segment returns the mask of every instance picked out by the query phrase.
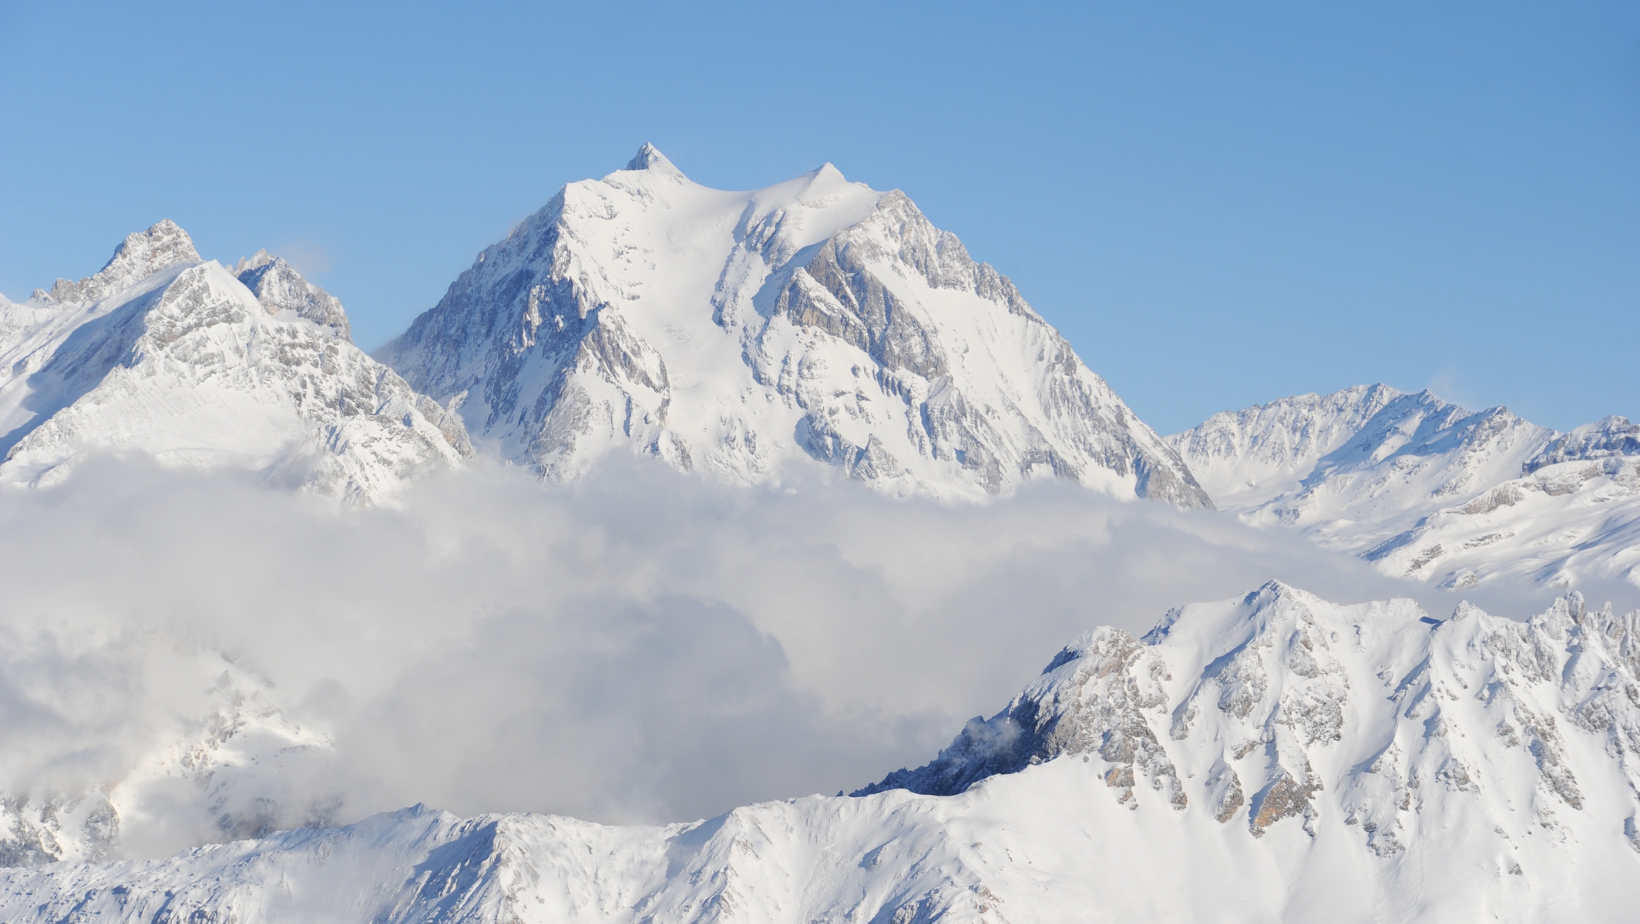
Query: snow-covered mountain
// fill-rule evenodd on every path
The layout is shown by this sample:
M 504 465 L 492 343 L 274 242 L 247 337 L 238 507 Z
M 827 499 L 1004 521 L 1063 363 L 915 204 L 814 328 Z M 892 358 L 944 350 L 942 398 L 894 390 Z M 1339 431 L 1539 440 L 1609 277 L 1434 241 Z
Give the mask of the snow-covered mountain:
M 264 836 L 273 831 L 332 822 L 341 800 L 335 793 L 314 797 L 308 783 L 330 771 L 331 743 L 324 731 L 295 721 L 267 697 L 268 681 L 214 651 L 196 650 L 189 656 L 165 660 L 163 668 L 169 681 L 192 683 L 207 691 L 197 711 L 168 714 L 159 727 L 144 728 L 127 761 L 109 777 L 73 782 L 60 774 L 22 780 L 0 795 L 0 866 L 32 866 L 54 862 L 93 862 L 135 850 Z M 107 738 L 120 738 L 121 732 L 109 729 Z M 46 702 L 41 707 L 53 711 L 59 703 Z
M 1341 606 L 1274 582 L 1242 598 L 1175 609 L 1143 639 L 1106 627 L 1070 643 L 997 715 L 972 719 L 943 753 L 854 792 L 745 806 L 711 820 L 655 827 L 613 827 L 546 815 L 492 815 L 465 820 L 420 806 L 334 828 L 343 807 L 331 737 L 241 663 L 199 646 L 153 659 L 179 698 L 129 730 L 101 714 L 72 729 L 73 694 L 26 687 L 21 701 L 50 733 L 91 735 L 72 761 L 31 765 L 29 742 L 8 742 L 0 833 L 0 919 L 8 922 L 329 921 L 859 922 L 1165 920 L 1628 921 L 1640 896 L 1640 614 L 1589 609 L 1574 592 L 1528 623 L 1493 617 L 1466 603 L 1442 621 L 1404 600 Z M 355 347 L 341 303 L 266 251 L 229 268 L 200 258 L 187 234 L 168 220 L 128 238 L 99 273 L 0 307 L 0 484 L 53 485 L 94 454 L 141 455 L 168 465 L 238 469 L 361 504 L 385 498 L 418 474 L 459 464 L 480 446 L 553 482 L 576 478 L 612 453 L 647 455 L 729 484 L 776 484 L 809 472 L 861 480 L 889 493 L 985 499 L 1040 477 L 1230 514 L 1366 558 L 1390 573 L 1460 589 L 1505 576 L 1565 588 L 1591 577 L 1640 580 L 1640 428 L 1618 416 L 1560 435 L 1497 408 L 1474 413 L 1431 396 L 1369 385 L 1224 413 L 1165 441 L 1147 428 L 1002 277 L 929 222 L 906 196 L 849 182 L 832 166 L 763 190 L 733 193 L 700 187 L 647 145 L 624 171 L 570 186 L 478 259 L 378 360 Z M 128 860 L 180 843 L 204 845 L 165 860 Z
M 38 291 L 24 304 L 0 304 L 0 482 L 31 485 L 55 484 L 90 454 L 138 453 L 172 465 L 239 468 L 262 472 L 267 478 L 358 502 L 380 498 L 420 472 L 456 464 L 472 451 L 458 417 L 412 389 L 399 376 L 352 344 L 341 303 L 300 277 L 286 262 L 261 253 L 232 272 L 215 262 L 202 261 L 183 230 L 168 220 L 128 237 L 101 271 L 76 283 L 60 279 L 50 292 Z
M 653 455 L 682 470 L 699 470 L 732 483 L 773 483 L 794 467 L 822 464 L 895 493 L 973 496 L 1001 493 L 1033 477 L 1062 477 L 1128 497 L 1136 494 L 1192 508 L 1211 505 L 1175 452 L 1138 418 L 991 266 L 974 262 L 954 235 L 935 228 L 906 196 L 849 182 L 830 164 L 794 180 L 752 192 L 724 192 L 694 184 L 647 144 L 627 167 L 600 180 L 572 183 L 465 271 L 440 302 L 377 354 L 419 390 L 457 407 L 480 444 L 553 480 L 573 478 L 614 450 Z
M 1441 621 L 1403 600 L 1340 607 L 1275 582 L 1241 599 L 1179 608 L 1141 640 L 1107 627 L 1073 642 L 998 716 L 974 720 L 931 765 L 897 773 L 851 797 L 812 797 L 748 806 L 707 821 L 663 827 L 608 827 L 552 816 L 506 815 L 462 820 L 418 806 L 340 829 L 304 830 L 198 849 L 168 860 L 58 865 L 0 872 L 0 916 L 9 921 L 141 922 L 168 920 L 435 922 L 1026 921 L 1629 921 L 1640 887 L 1640 615 L 1588 610 L 1575 594 L 1525 624 L 1493 617 L 1465 604 Z
M 1218 505 L 1250 522 L 1296 527 L 1321 545 L 1363 555 L 1390 573 L 1460 588 L 1498 575 L 1512 574 L 1546 586 L 1569 587 L 1590 576 L 1640 582 L 1640 430 L 1619 416 L 1562 435 L 1520 419 L 1503 407 L 1472 413 L 1425 392 L 1407 395 L 1379 385 L 1354 387 L 1328 396 L 1304 395 L 1215 416 L 1193 429 L 1168 438 Z

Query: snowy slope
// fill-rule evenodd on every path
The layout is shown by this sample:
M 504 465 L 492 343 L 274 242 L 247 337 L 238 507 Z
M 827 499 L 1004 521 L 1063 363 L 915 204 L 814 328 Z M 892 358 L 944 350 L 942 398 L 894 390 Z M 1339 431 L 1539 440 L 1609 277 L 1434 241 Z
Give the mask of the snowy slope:
M 1498 575 L 1513 575 L 1541 585 L 1560 588 L 1576 587 L 1588 578 L 1617 579 L 1640 585 L 1640 454 L 1542 464 L 1535 458 L 1529 474 L 1504 482 L 1463 504 L 1443 509 L 1419 519 L 1412 527 L 1367 551 L 1366 556 L 1389 573 L 1434 581 L 1451 588 L 1466 588 Z
M 1640 582 L 1640 497 L 1634 469 L 1640 461 L 1640 429 L 1618 416 L 1560 435 L 1516 417 L 1501 407 L 1473 413 L 1424 392 L 1408 395 L 1377 385 L 1355 387 L 1327 396 L 1305 395 L 1215 416 L 1194 429 L 1168 438 L 1219 506 L 1249 522 L 1298 528 L 1318 544 L 1363 555 L 1387 572 L 1452 587 L 1468 587 L 1498 574 L 1512 574 L 1546 586 L 1571 587 L 1586 577 Z
M 1640 896 L 1640 693 L 1640 616 L 1588 611 L 1574 594 L 1527 624 L 1491 617 L 1465 604 L 1447 621 L 1429 618 L 1407 600 L 1339 607 L 1277 583 L 1240 599 L 1179 609 L 1142 640 L 1105 628 L 1068 645 L 1010 706 L 989 721 L 975 720 L 932 765 L 899 773 L 853 797 L 813 797 L 748 806 L 704 822 L 655 828 L 612 828 L 551 816 L 486 816 L 463 821 L 419 806 L 340 829 L 298 831 L 195 850 L 168 860 L 51 866 L 0 873 L 0 917 L 13 922 L 198 920 L 431 922 L 1038 921 L 1628 921 Z
M 61 279 L 49 293 L 39 292 L 25 304 L 0 307 L 0 482 L 41 486 L 59 481 L 89 454 L 137 452 L 167 464 L 250 469 L 280 483 L 299 485 L 355 502 L 381 498 L 418 472 L 454 465 L 471 452 L 461 422 L 351 343 L 340 304 L 279 260 L 260 255 L 236 276 L 216 262 L 202 262 L 184 231 L 166 221 L 126 239 L 104 270 L 75 284 Z
M 894 492 L 985 497 L 1038 477 L 1063 477 L 1124 496 L 1138 494 L 1189 507 L 1210 506 L 1186 467 L 989 265 L 974 263 L 955 236 L 934 228 L 905 195 L 849 182 L 829 164 L 803 177 L 754 192 L 725 192 L 694 184 L 647 144 L 629 166 L 598 181 L 575 182 L 478 259 L 438 304 L 377 354 L 421 391 L 456 404 L 479 443 L 554 480 L 573 478 L 614 450 L 657 456 L 679 469 L 703 471 L 732 483 L 773 483 L 794 467 L 825 467 Z

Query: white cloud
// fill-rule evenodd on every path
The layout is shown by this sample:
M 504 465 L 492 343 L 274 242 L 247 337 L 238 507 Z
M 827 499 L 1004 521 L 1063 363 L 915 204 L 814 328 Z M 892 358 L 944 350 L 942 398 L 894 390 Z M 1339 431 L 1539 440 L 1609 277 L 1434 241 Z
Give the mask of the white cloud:
M 1112 501 L 1072 487 L 1046 484 L 993 504 L 960 506 L 886 499 L 849 483 L 775 491 L 718 488 L 639 462 L 570 488 L 541 487 L 515 470 L 483 469 L 432 480 L 412 490 L 401 508 L 347 513 L 226 476 L 182 475 L 113 462 L 87 465 L 63 488 L 0 496 L 0 554 L 6 602 L 0 616 L 0 787 L 65 787 L 120 780 L 206 703 L 207 678 L 190 665 L 200 647 L 227 652 L 241 668 L 275 683 L 263 693 L 304 726 L 328 730 L 337 750 L 321 772 L 291 773 L 280 792 L 342 793 L 341 821 L 419 801 L 458 812 L 542 810 L 610 821 L 681 821 L 750 801 L 854 787 L 931 756 L 970 715 L 993 713 L 1073 635 L 1103 623 L 1142 633 L 1174 605 L 1241 594 L 1275 577 L 1344 603 L 1416 591 L 1284 534 L 1252 531 L 1223 516 Z M 144 833 L 142 819 L 125 819 L 124 841 L 138 853 L 171 849 L 202 832 Z M 1477 601 L 1494 612 L 1522 616 L 1542 608 L 1544 593 L 1503 589 Z M 1423 589 L 1427 609 L 1444 615 L 1459 598 Z

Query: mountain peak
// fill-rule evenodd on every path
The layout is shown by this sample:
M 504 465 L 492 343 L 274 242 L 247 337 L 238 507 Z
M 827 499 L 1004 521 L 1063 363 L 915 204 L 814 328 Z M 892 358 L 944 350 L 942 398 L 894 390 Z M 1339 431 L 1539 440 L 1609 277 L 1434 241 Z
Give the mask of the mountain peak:
M 304 278 L 284 259 L 268 254 L 266 250 L 259 250 L 252 258 L 241 260 L 233 271 L 234 275 L 256 298 L 271 315 L 292 314 L 329 329 L 341 339 L 351 340 L 350 325 L 340 301 Z
M 743 192 L 714 190 L 686 181 L 653 145 L 645 144 L 627 167 L 599 181 L 573 184 L 464 274 L 437 305 L 377 354 L 438 401 L 470 396 L 460 411 L 512 460 L 552 480 L 577 478 L 617 446 L 658 458 L 680 470 L 719 473 L 750 484 L 774 480 L 787 465 L 823 465 L 832 475 L 875 483 L 887 491 L 973 498 L 999 494 L 1035 478 L 1065 478 L 1101 491 L 1210 509 L 1211 503 L 1173 451 L 1145 426 L 993 268 L 974 262 L 955 235 L 937 229 L 903 196 L 848 182 L 833 165 L 763 189 Z M 971 329 L 987 332 L 970 349 Z
M 180 262 L 196 263 L 201 261 L 190 236 L 170 218 L 164 218 L 144 231 L 131 233 L 116 249 L 115 253 L 99 273 L 112 269 L 128 267 L 134 269 L 150 266 L 157 269 Z
M 60 278 L 48 295 L 57 302 L 92 301 L 132 285 L 165 268 L 180 263 L 199 263 L 201 259 L 189 235 L 171 219 L 165 218 L 144 230 L 127 236 L 104 266 L 92 276 L 73 283 Z
M 682 176 L 681 171 L 652 144 L 645 142 L 637 153 L 624 168 L 629 171 L 648 170 Z
M 1092 894 L 1113 919 L 1236 919 L 1332 921 L 1338 907 L 1391 908 L 1407 924 L 1460 920 L 1492 902 L 1500 921 L 1629 920 L 1639 895 L 1632 850 L 1640 850 L 1630 761 L 1639 714 L 1629 695 L 1640 677 L 1633 655 L 1640 615 L 1592 611 L 1575 595 L 1520 623 L 1463 604 L 1449 621 L 1434 620 L 1408 599 L 1340 606 L 1316 598 L 1267 620 L 1250 620 L 1242 598 L 1190 605 L 1169 615 L 1180 631 L 1142 644 L 1120 628 L 1098 628 L 1075 639 L 997 715 L 970 720 L 930 764 L 893 773 L 847 799 L 815 796 L 749 805 L 695 824 L 620 828 L 549 815 L 485 815 L 463 820 L 420 804 L 343 827 L 275 832 L 251 841 L 202 846 L 163 862 L 60 862 L 44 848 L 37 866 L 0 879 L 0 918 L 21 922 L 133 920 L 133 910 L 165 909 L 179 919 L 283 920 L 316 894 L 337 908 L 388 908 L 418 921 L 456 907 L 474 922 L 580 919 L 588 906 L 615 909 L 610 918 L 695 921 L 734 898 L 748 919 L 915 921 L 1009 919 L 1081 920 Z M 267 784 L 203 749 L 216 803 L 235 810 Z M 71 810 L 29 801 L 38 843 L 50 848 Z M 234 738 L 238 747 L 295 738 L 265 719 Z M 287 803 L 256 800 L 278 813 Z
M 1313 595 L 1277 579 L 1271 579 L 1254 591 L 1245 596 L 1244 601 L 1247 605 L 1264 605 L 1282 599 L 1298 599 L 1307 601 L 1315 599 Z
M 184 233 L 169 222 L 127 239 L 107 268 L 82 283 L 63 283 L 65 303 L 37 305 L 11 342 L 22 345 L 21 359 L 0 367 L 0 485 L 44 487 L 62 482 L 90 455 L 139 453 L 169 467 L 237 468 L 255 472 L 272 484 L 329 494 L 349 504 L 380 501 L 418 473 L 453 466 L 472 453 L 459 420 L 350 343 L 342 305 L 279 259 L 259 257 L 237 277 L 216 261 L 199 261 Z M 146 277 L 135 276 L 146 267 L 157 268 Z
M 847 180 L 839 169 L 832 163 L 828 161 L 824 163 L 809 174 L 813 178 L 818 179 L 822 178 L 840 180 Z
M 242 257 L 232 269 L 232 273 L 237 277 L 245 273 L 268 265 L 280 259 L 268 253 L 267 249 L 260 249 L 248 258 Z

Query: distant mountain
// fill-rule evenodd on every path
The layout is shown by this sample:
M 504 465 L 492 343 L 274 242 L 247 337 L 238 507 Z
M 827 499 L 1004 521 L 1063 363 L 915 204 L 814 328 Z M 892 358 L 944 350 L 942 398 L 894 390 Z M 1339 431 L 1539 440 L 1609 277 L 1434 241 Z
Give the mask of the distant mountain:
M 325 778 L 332 771 L 330 738 L 320 729 L 303 726 L 267 698 L 268 681 L 213 651 L 196 648 L 171 663 L 170 681 L 195 684 L 204 694 L 197 712 L 165 715 L 134 748 L 128 762 L 103 779 L 75 779 L 74 773 L 24 779 L 11 778 L 0 796 L 0 866 L 34 866 L 57 862 L 95 862 L 122 856 L 134 840 L 189 844 L 265 836 L 277 830 L 333 823 L 340 795 L 292 796 L 296 779 Z
M 566 186 L 550 203 L 477 258 L 439 303 L 377 354 L 418 389 L 457 408 L 479 444 L 552 480 L 576 478 L 613 450 L 649 456 L 732 483 L 772 484 L 791 471 L 810 469 L 863 480 L 893 493 L 980 497 L 1007 491 L 1033 478 L 1060 477 L 1119 495 L 1150 497 L 1190 508 L 1211 505 L 1177 454 L 1137 417 L 993 268 L 973 261 L 955 236 L 933 227 L 906 195 L 849 182 L 830 164 L 795 180 L 752 192 L 725 192 L 694 184 L 652 147 L 646 145 L 624 171 Z
M 139 454 L 169 465 L 237 468 L 261 472 L 267 479 L 358 502 L 379 500 L 419 473 L 457 464 L 472 452 L 460 419 L 410 388 L 397 374 L 352 345 L 342 305 L 280 260 L 262 253 L 233 272 L 200 258 L 183 229 L 165 221 L 125 239 L 103 270 L 78 282 L 61 281 L 23 303 L 0 306 L 0 483 L 43 485 L 61 481 L 78 463 L 95 454 Z
M 1503 407 L 1473 413 L 1425 392 L 1408 395 L 1379 385 L 1359 386 L 1326 396 L 1304 395 L 1214 416 L 1194 429 L 1167 438 L 1220 507 L 1250 522 L 1295 527 L 1321 545 L 1363 555 L 1388 573 L 1462 588 L 1506 572 L 1546 586 L 1569 587 L 1590 576 L 1640 581 L 1640 429 L 1619 416 L 1562 435 L 1520 419 Z
M 1274 582 L 1244 598 L 1177 609 L 1143 640 L 1107 627 L 1073 642 L 998 716 L 974 720 L 936 761 L 846 797 L 812 797 L 752 805 L 706 821 L 660 827 L 607 827 L 554 816 L 501 815 L 462 820 L 418 806 L 341 829 L 305 830 L 198 849 L 170 859 L 0 871 L 0 918 L 23 922 L 282 921 L 311 917 L 356 922 L 856 922 L 1188 920 L 1626 922 L 1640 898 L 1640 656 L 1640 615 L 1591 611 L 1573 594 L 1527 624 L 1492 617 L 1464 604 L 1447 621 L 1430 618 L 1407 600 L 1342 607 Z

